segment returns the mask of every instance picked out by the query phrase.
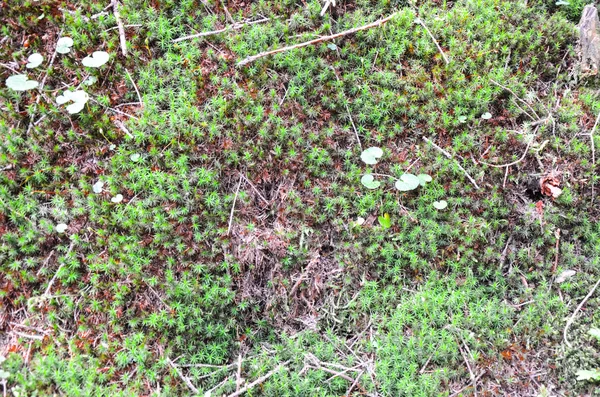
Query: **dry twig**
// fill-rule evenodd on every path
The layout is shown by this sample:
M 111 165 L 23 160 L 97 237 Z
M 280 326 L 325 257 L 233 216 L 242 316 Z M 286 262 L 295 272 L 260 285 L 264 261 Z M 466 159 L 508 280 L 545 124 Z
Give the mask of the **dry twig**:
M 591 148 L 592 154 L 592 172 L 595 173 L 596 163 L 595 150 L 594 133 L 599 124 L 600 120 L 600 112 L 599 112 L 594 125 L 590 133 Z M 595 194 L 595 182 L 592 178 L 592 198 L 591 202 L 593 203 L 594 202 Z
M 476 189 L 480 189 L 476 182 L 467 172 L 461 165 L 451 154 L 434 143 L 429 139 L 423 136 L 423 140 L 430 144 L 437 150 L 450 160 L 454 160 L 459 168 L 460 169 L 462 170 L 465 175 L 475 187 Z
M 449 61 L 438 42 L 430 31 L 425 24 L 422 19 L 418 18 L 415 18 L 415 23 L 416 23 L 422 26 L 426 31 L 436 46 L 447 66 L 449 63 Z
M 127 56 L 126 40 L 124 28 L 123 24 L 120 17 L 118 0 L 112 0 L 113 14 L 114 14 L 118 29 L 121 49 L 123 54 L 123 56 Z
M 274 369 L 263 376 L 257 379 L 256 380 L 237 391 L 228 396 L 229 397 L 235 397 L 239 396 L 243 394 L 247 391 L 251 389 L 255 386 L 263 382 L 285 367 L 289 362 L 290 361 L 288 361 L 284 363 L 279 365 Z
M 564 329 L 563 334 L 564 340 L 568 347 L 573 348 L 567 337 L 569 328 L 574 321 L 575 317 L 580 310 L 587 301 L 593 294 L 597 288 L 600 284 L 600 278 L 598 280 L 589 292 L 584 298 L 581 302 L 568 320 Z
M 369 29 L 374 27 L 378 27 L 386 23 L 398 14 L 398 11 L 386 17 L 378 20 L 369 24 L 354 28 L 334 34 L 317 38 L 309 41 L 290 46 L 288 46 L 273 50 L 260 53 L 246 58 L 236 64 L 239 67 L 246 65 L 258 59 L 275 54 L 290 50 L 304 47 L 319 43 L 324 41 L 328 41 L 336 38 L 355 33 L 360 31 Z
M 172 43 L 176 43 L 190 39 L 204 37 L 213 35 L 225 32 L 231 30 L 238 30 L 247 25 L 251 25 L 256 24 L 263 23 L 271 19 L 269 18 L 263 18 L 258 20 L 241 23 L 237 23 L 228 26 L 224 28 L 212 31 L 203 32 L 182 37 L 172 40 Z
M 194 394 L 199 394 L 199 390 L 195 387 L 187 377 L 185 377 L 178 367 L 175 365 L 169 357 L 166 357 L 167 361 L 170 366 L 175 370 L 177 374 L 180 378 Z
M 231 230 L 234 212 L 236 203 L 240 188 L 243 177 L 240 174 L 240 178 L 237 187 L 230 215 L 227 233 L 227 235 L 229 235 Z
M 137 86 L 131 76 L 128 70 L 126 68 L 125 70 L 127 75 L 135 90 L 141 107 L 143 108 L 144 106 L 142 98 Z

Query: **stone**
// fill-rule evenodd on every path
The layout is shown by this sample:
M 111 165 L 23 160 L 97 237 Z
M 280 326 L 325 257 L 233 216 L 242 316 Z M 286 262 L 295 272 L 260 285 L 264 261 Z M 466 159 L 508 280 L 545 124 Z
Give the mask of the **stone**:
M 600 22 L 597 8 L 591 4 L 586 6 L 585 6 L 578 26 L 580 35 L 581 65 L 581 71 L 585 74 L 592 75 L 596 75 L 600 66 Z

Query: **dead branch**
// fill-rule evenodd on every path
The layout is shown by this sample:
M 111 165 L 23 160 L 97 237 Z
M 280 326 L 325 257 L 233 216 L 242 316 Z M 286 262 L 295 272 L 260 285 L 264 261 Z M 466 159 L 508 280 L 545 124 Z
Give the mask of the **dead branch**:
M 242 179 L 241 174 L 239 180 L 234 198 L 230 215 L 227 233 L 227 235 L 229 235 L 231 230 L 234 212 L 236 203 L 240 188 L 243 177 Z
M 180 378 L 194 394 L 199 394 L 199 390 L 195 387 L 187 377 L 185 377 L 178 367 L 175 365 L 169 357 L 166 357 L 167 361 L 170 366 L 175 370 L 177 374 Z
M 485 162 L 480 160 L 479 162 L 482 164 L 492 167 L 496 168 L 500 168 L 509 167 L 517 164 L 521 162 L 526 156 L 533 141 L 533 139 L 531 139 L 527 144 L 527 146 L 523 154 L 519 159 L 507 164 L 493 164 Z
M 266 22 L 271 18 L 263 18 L 258 20 L 241 23 L 237 23 L 228 26 L 224 28 L 212 31 L 203 32 L 182 37 L 172 40 L 172 43 L 176 43 L 187 40 L 195 38 L 204 37 L 226 32 L 230 30 L 238 30 L 245 26 L 257 24 Z
M 290 46 L 283 47 L 278 49 L 264 52 L 248 57 L 239 62 L 236 66 L 240 67 L 246 65 L 258 59 L 275 54 L 294 49 L 305 47 L 325 41 L 328 41 L 340 37 L 383 25 L 397 15 L 398 11 L 386 17 L 378 20 L 369 24 L 354 28 L 334 34 L 317 38 L 309 41 Z
M 137 86 L 131 76 L 128 70 L 126 68 L 125 70 L 127 75 L 135 90 L 141 107 L 143 108 L 144 106 L 142 98 Z
M 290 361 L 288 361 L 284 363 L 279 365 L 274 369 L 263 376 L 257 379 L 253 382 L 249 384 L 232 394 L 227 397 L 235 397 L 239 396 L 243 394 L 248 390 L 252 389 L 255 386 L 263 382 L 285 367 L 289 362 Z
M 357 129 L 352 117 L 350 110 L 348 106 L 347 101 L 344 101 L 345 107 L 352 126 L 360 149 L 362 152 L 362 146 Z M 335 69 L 331 66 L 330 66 L 337 80 L 341 85 L 341 81 Z M 342 89 L 343 91 L 343 86 Z M 345 92 L 344 95 L 345 97 Z
M 557 228 L 555 232 L 556 241 L 555 248 L 555 257 L 552 269 L 552 273 L 555 273 L 558 265 L 559 255 L 559 249 L 561 228 Z
M 112 0 L 113 14 L 114 14 L 118 29 L 121 49 L 124 57 L 128 56 L 127 55 L 126 40 L 124 28 L 123 24 L 120 17 L 118 0 Z
M 584 298 L 573 313 L 569 318 L 564 329 L 563 334 L 564 340 L 568 347 L 573 348 L 567 337 L 568 335 L 568 330 L 574 321 L 575 317 L 580 310 L 587 301 L 593 294 L 597 288 L 600 284 L 600 278 L 598 280 L 589 292 Z
M 590 139 L 592 155 L 592 171 L 595 172 L 596 165 L 595 150 L 594 133 L 599 124 L 600 120 L 600 112 L 599 112 L 594 125 L 590 133 Z M 595 196 L 595 182 L 593 178 L 592 181 L 592 198 L 591 202 L 593 203 Z
M 415 23 L 416 23 L 422 26 L 426 31 L 436 46 L 438 50 L 443 58 L 447 66 L 449 63 L 449 61 L 438 42 L 430 31 L 425 24 L 422 19 L 418 18 L 415 18 Z
M 490 79 L 491 82 L 496 85 L 508 91 L 518 100 L 530 109 L 537 118 L 537 120 L 541 120 L 539 116 L 531 106 L 525 101 L 519 97 L 509 88 L 499 83 L 492 79 Z
M 430 144 L 437 150 L 450 160 L 454 160 L 458 167 L 462 170 L 465 175 L 475 187 L 476 189 L 480 189 L 476 182 L 461 165 L 451 154 L 434 143 L 429 139 L 423 136 L 423 140 Z

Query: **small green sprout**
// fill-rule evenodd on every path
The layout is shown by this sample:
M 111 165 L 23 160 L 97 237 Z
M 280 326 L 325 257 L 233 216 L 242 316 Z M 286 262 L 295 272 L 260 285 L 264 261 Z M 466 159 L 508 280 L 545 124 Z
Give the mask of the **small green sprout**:
M 378 218 L 379 224 L 383 227 L 381 228 L 387 229 L 391 227 L 391 219 L 389 213 L 385 213 L 381 216 L 378 216 Z

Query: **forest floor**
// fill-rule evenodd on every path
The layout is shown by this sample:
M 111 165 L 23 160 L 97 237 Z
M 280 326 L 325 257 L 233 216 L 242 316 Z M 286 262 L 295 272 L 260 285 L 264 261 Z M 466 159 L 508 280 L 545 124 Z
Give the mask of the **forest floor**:
M 600 293 L 600 186 L 598 174 L 600 99 L 599 78 L 581 69 L 576 26 L 584 4 L 537 0 L 378 1 L 339 0 L 325 9 L 323 1 L 175 0 L 7 0 L 0 7 L 0 393 L 11 396 L 436 396 L 600 396 Z

